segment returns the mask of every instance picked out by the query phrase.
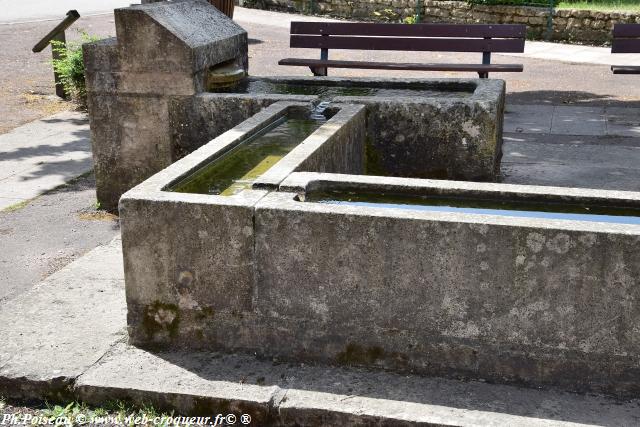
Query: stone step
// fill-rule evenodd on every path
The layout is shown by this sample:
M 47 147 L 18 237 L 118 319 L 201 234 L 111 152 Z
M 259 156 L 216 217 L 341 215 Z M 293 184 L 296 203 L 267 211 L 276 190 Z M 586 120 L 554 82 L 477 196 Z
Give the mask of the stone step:
M 640 424 L 640 403 L 636 401 L 623 402 L 596 395 L 581 395 L 547 390 L 527 389 L 510 386 L 403 375 L 361 369 L 282 363 L 257 359 L 251 356 L 173 352 L 153 353 L 120 343 L 106 356 L 76 380 L 75 393 L 81 400 L 95 404 L 115 399 L 125 399 L 138 404 L 151 404 L 166 411 L 173 410 L 180 415 L 225 416 L 232 414 L 241 426 L 244 414 L 251 417 L 251 425 L 300 425 L 304 426 L 349 425 L 495 426 L 554 426 L 607 425 L 628 426 Z

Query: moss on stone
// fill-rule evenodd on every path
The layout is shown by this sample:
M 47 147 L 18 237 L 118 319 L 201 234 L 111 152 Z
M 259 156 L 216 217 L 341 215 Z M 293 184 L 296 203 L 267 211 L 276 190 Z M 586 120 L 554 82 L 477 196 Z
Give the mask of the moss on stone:
M 336 360 L 339 364 L 348 365 L 369 365 L 374 364 L 379 360 L 384 357 L 384 350 L 378 346 L 374 346 L 365 348 L 355 343 L 351 343 L 346 346 L 345 350 L 337 355 Z
M 146 308 L 142 323 L 143 328 L 149 339 L 153 339 L 156 334 L 166 332 L 171 337 L 177 336 L 178 328 L 180 321 L 180 315 L 178 306 L 174 304 L 167 304 L 157 301 Z M 166 317 L 169 312 L 172 316 L 170 320 L 167 317 L 167 321 L 163 321 L 162 317 Z

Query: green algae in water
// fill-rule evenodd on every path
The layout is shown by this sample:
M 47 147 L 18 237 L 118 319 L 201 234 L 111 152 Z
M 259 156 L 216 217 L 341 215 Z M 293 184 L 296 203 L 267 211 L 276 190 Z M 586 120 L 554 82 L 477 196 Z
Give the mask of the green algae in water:
M 640 207 L 604 206 L 577 203 L 548 202 L 521 200 L 509 200 L 433 195 L 426 196 L 406 194 L 380 193 L 338 190 L 340 191 L 313 192 L 304 196 L 304 201 L 338 205 L 414 210 L 436 212 L 465 213 L 532 218 L 554 219 L 625 224 L 640 224 Z
M 467 97 L 472 95 L 474 89 L 466 86 L 455 87 L 444 87 L 440 89 L 430 89 L 416 85 L 398 85 L 386 87 L 376 87 L 359 85 L 317 84 L 297 82 L 275 82 L 259 80 L 244 80 L 236 85 L 220 88 L 211 88 L 210 92 L 221 93 L 265 93 L 287 95 L 309 95 L 318 96 L 323 99 L 345 96 L 381 96 L 402 97 L 411 96 L 444 98 L 451 97 Z
M 208 194 L 228 196 L 236 194 L 245 189 L 250 189 L 255 179 L 268 170 L 326 121 L 324 116 L 314 114 L 313 118 L 283 118 L 271 126 L 242 142 L 229 152 L 218 158 L 173 186 L 170 190 L 174 192 Z

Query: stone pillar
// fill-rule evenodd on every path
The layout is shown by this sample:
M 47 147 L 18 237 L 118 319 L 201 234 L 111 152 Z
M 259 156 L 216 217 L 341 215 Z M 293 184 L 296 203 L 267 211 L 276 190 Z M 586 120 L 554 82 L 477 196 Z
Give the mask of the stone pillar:
M 115 10 L 116 38 L 85 44 L 84 49 L 89 111 L 97 187 L 97 198 L 102 207 L 108 210 L 116 210 L 120 196 L 126 191 L 173 162 L 176 158 L 171 136 L 172 132 L 168 111 L 172 99 L 192 96 L 205 91 L 208 71 L 216 65 L 234 63 L 246 71 L 248 67 L 246 31 L 204 0 L 182 0 L 143 4 Z

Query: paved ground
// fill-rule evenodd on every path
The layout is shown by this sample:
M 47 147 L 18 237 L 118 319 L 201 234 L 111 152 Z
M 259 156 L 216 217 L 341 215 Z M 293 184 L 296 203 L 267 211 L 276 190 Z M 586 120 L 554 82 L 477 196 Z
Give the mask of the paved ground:
M 46 277 L 97 246 L 108 242 L 120 232 L 117 218 L 95 209 L 95 183 L 92 175 L 86 175 L 68 184 L 39 197 L 21 209 L 9 211 L 0 212 L 0 290 L 0 306 L 8 299 L 22 294 Z
M 505 114 L 503 156 L 501 169 L 503 182 L 509 183 L 594 188 L 635 191 L 640 191 L 640 108 L 618 107 L 531 105 L 508 105 Z

